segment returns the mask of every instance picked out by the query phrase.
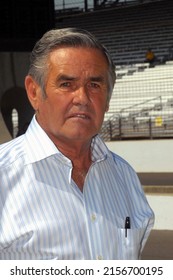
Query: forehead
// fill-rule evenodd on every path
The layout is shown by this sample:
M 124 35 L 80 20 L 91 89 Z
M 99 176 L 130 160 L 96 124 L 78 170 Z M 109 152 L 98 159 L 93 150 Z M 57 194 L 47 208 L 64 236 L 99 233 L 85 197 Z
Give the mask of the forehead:
M 53 50 L 50 54 L 49 59 L 49 63 L 51 67 L 54 67 L 58 69 L 65 69 L 67 70 L 71 68 L 73 71 L 77 70 L 84 71 L 95 70 L 103 72 L 108 70 L 108 63 L 106 57 L 100 50 L 92 48 L 76 47 L 63 47 L 65 48 L 60 48 Z

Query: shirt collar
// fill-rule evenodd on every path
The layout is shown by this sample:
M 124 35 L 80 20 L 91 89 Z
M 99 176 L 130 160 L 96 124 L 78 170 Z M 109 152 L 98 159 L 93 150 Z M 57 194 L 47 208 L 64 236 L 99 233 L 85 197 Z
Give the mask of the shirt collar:
M 56 154 L 63 156 L 62 155 L 60 152 L 51 140 L 46 133 L 41 127 L 38 123 L 35 117 L 36 116 L 34 116 L 25 134 L 26 140 L 26 145 L 25 150 L 28 156 L 28 163 L 33 163 L 41 160 Z
M 25 152 L 26 152 L 28 157 L 28 162 L 26 163 L 33 163 L 49 157 L 53 155 L 58 155 L 58 157 L 62 159 L 68 163 L 72 162 L 62 154 L 54 144 L 43 129 L 41 127 L 34 116 L 25 134 L 26 141 Z M 111 157 L 112 159 L 112 155 L 105 144 L 100 137 L 101 136 L 96 135 L 92 140 L 91 147 L 92 157 L 92 161 L 95 162 L 101 161 L 107 158 L 107 157 Z
M 101 161 L 107 158 L 108 157 L 112 157 L 110 152 L 105 144 L 102 140 L 99 135 L 96 135 L 92 140 L 91 147 L 92 157 L 92 161 L 95 162 Z

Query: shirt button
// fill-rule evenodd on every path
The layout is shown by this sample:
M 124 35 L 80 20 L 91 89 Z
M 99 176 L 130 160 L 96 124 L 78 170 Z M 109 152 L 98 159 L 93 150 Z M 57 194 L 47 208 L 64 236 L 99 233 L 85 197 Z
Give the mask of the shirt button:
M 96 215 L 93 213 L 91 216 L 91 220 L 94 222 L 96 219 Z
M 103 260 L 103 256 L 102 255 L 98 255 L 97 258 L 97 260 Z

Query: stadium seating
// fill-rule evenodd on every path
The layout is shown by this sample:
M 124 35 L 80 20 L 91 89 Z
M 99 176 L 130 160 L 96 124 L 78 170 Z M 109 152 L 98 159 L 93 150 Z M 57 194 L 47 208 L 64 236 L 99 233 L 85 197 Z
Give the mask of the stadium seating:
M 160 1 L 156 1 L 140 4 L 136 4 L 128 6 L 110 8 L 106 10 L 101 10 L 93 12 L 85 13 L 69 16 L 64 16 L 62 15 L 56 18 L 56 27 L 61 28 L 70 26 L 84 28 L 94 33 L 100 40 L 110 51 L 114 60 L 117 65 L 140 63 L 144 62 L 145 58 L 145 53 L 148 48 L 149 47 L 153 49 L 157 57 L 162 60 L 166 53 L 169 46 L 173 44 L 172 38 L 173 28 L 173 1 L 165 0 Z

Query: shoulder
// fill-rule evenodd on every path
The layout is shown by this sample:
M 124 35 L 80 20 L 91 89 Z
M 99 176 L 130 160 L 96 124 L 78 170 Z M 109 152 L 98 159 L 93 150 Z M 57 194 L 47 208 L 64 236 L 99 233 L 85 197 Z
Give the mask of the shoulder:
M 123 158 L 115 153 L 111 151 L 111 152 L 115 166 L 117 173 L 122 179 L 122 180 L 128 184 L 129 184 L 129 182 L 133 183 L 138 185 L 138 184 L 142 185 L 141 184 L 138 177 L 137 173 L 131 165 Z
M 4 168 L 10 165 L 14 162 L 19 158 L 23 157 L 24 153 L 24 145 L 23 147 L 24 141 L 24 135 L 22 135 L 10 141 L 0 145 L 0 168 Z
M 97 150 L 102 151 L 102 154 L 105 154 L 108 160 L 109 158 L 111 166 L 113 162 L 113 164 L 116 169 L 123 170 L 129 170 L 133 173 L 135 173 L 135 172 L 132 166 L 123 158 L 122 157 L 111 150 L 102 139 L 100 136 L 99 136 L 95 137 L 95 138 L 97 146 Z
M 112 155 L 113 159 L 117 166 L 126 168 L 130 169 L 134 171 L 134 170 L 130 164 L 123 158 L 117 154 L 111 151 L 110 152 Z

